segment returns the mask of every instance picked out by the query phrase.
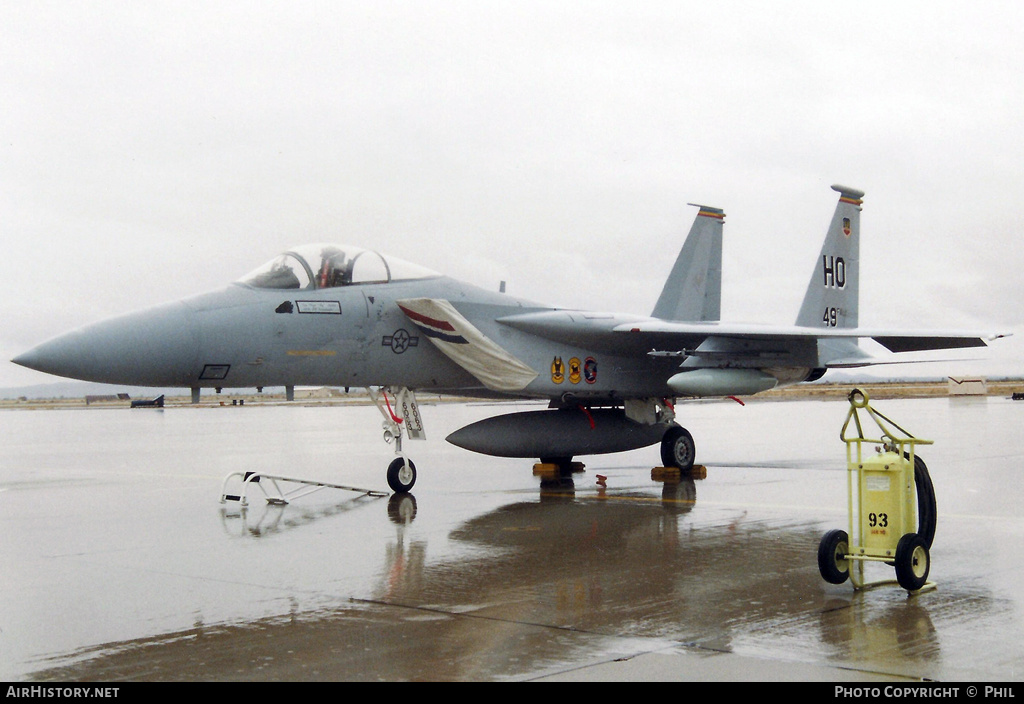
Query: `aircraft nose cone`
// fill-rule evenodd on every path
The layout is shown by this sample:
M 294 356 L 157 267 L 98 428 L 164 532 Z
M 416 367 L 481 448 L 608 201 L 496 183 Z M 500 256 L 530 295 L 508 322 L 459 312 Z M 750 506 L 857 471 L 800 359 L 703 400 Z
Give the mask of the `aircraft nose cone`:
M 55 344 L 55 340 L 34 347 L 10 360 L 14 363 L 27 368 L 42 372 L 60 375 L 56 370 L 64 368 L 66 364 L 64 346 Z
M 13 362 L 22 366 L 54 375 L 95 382 L 153 386 L 176 386 L 192 372 L 197 351 L 197 334 L 184 306 L 179 303 L 162 306 L 96 323 L 70 332 L 43 343 L 14 358 Z

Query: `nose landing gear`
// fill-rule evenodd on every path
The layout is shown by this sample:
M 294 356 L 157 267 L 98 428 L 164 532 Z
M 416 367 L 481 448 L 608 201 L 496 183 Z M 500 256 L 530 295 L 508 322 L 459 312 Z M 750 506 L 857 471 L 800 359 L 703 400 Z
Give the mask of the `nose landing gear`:
M 402 449 L 403 430 L 410 439 L 421 440 L 425 439 L 425 434 L 414 392 L 402 386 L 395 394 L 395 408 L 393 409 L 387 395 L 387 389 L 366 389 L 383 417 L 384 440 L 388 443 L 394 442 L 397 457 L 390 463 L 387 472 L 387 481 L 392 490 L 397 493 L 408 493 L 415 483 L 417 476 L 415 464 L 407 458 Z

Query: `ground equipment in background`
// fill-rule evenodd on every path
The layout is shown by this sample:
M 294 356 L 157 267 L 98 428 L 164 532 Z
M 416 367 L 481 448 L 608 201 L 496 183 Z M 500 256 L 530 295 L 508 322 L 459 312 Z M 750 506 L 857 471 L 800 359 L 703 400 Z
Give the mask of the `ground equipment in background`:
M 830 583 L 841 584 L 849 578 L 857 590 L 895 582 L 887 580 L 869 582 L 865 577 L 865 564 L 869 562 L 885 563 L 895 568 L 896 583 L 913 594 L 936 587 L 928 578 L 930 571 L 930 551 L 936 527 L 936 506 L 934 489 L 927 467 L 916 451 L 918 445 L 933 444 L 930 440 L 917 438 L 871 407 L 866 393 L 858 388 L 849 394 L 850 409 L 840 434 L 847 448 L 848 501 L 849 521 L 848 531 L 837 529 L 826 532 L 819 545 L 818 563 L 821 576 Z M 880 433 L 879 437 L 867 437 L 861 418 L 861 410 L 872 421 Z M 875 454 L 866 457 L 865 444 L 875 445 Z

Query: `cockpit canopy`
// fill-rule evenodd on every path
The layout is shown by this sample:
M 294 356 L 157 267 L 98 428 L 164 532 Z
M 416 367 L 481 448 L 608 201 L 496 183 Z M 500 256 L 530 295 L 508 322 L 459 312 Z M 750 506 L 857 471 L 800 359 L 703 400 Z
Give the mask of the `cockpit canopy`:
M 405 280 L 428 278 L 439 276 L 437 272 L 373 251 L 350 246 L 329 244 L 314 244 L 294 248 L 283 253 L 240 279 L 239 282 L 256 288 L 277 289 L 318 289 L 361 284 L 379 284 Z

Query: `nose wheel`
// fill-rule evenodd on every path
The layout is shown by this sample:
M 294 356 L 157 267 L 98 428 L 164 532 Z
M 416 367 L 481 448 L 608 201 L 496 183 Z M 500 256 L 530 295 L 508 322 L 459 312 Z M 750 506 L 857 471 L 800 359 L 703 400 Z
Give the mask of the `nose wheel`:
M 367 391 L 383 417 L 384 440 L 388 443 L 395 443 L 397 457 L 390 463 L 386 475 L 389 486 L 397 494 L 409 493 L 415 483 L 417 475 L 415 464 L 405 456 L 402 450 L 403 433 L 411 439 L 424 440 L 425 435 L 414 392 L 403 387 L 396 393 L 396 407 L 392 408 L 385 389 L 375 390 L 371 388 Z
M 387 471 L 387 481 L 391 489 L 397 493 L 406 493 L 410 491 L 415 483 L 417 477 L 415 464 L 411 461 L 403 457 L 397 457 L 391 462 Z

